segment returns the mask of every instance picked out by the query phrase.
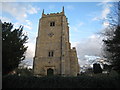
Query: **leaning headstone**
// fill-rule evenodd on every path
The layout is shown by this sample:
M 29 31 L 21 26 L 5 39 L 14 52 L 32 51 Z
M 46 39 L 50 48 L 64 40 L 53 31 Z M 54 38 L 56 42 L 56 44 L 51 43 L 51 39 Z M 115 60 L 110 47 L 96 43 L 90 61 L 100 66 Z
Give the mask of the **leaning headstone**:
M 102 73 L 102 69 L 100 65 L 101 64 L 95 63 L 93 65 L 93 70 L 94 74 L 97 74 Z

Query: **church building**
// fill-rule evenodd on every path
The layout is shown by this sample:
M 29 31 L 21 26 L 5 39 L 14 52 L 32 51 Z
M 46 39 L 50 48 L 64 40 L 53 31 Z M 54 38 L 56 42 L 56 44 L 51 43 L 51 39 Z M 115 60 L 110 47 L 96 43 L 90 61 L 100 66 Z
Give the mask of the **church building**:
M 69 76 L 77 76 L 78 73 L 79 75 L 80 68 L 78 62 L 77 54 L 76 49 L 74 46 L 71 50 L 71 43 L 69 41 L 69 30 L 68 21 L 65 15 L 64 8 L 63 6 L 62 11 L 63 12 L 55 13 L 45 14 L 43 9 L 42 16 L 39 21 L 38 30 L 38 35 L 36 39 L 36 46 L 35 55 L 33 63 L 33 71 L 35 75 L 46 76 L 54 75 Z

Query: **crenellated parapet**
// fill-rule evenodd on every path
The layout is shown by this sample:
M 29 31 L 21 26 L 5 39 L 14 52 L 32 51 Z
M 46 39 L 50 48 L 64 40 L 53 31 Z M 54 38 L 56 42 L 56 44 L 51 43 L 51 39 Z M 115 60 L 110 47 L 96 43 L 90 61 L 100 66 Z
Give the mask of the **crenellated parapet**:
M 46 14 L 45 15 L 44 10 L 43 8 L 42 17 L 52 17 L 57 16 L 61 16 L 65 15 L 64 12 L 64 6 L 62 9 L 62 12 L 58 13 L 60 12 L 54 13 Z
M 57 16 L 61 16 L 65 14 L 62 12 L 59 13 L 54 13 L 46 14 L 42 14 L 42 17 L 50 17 Z

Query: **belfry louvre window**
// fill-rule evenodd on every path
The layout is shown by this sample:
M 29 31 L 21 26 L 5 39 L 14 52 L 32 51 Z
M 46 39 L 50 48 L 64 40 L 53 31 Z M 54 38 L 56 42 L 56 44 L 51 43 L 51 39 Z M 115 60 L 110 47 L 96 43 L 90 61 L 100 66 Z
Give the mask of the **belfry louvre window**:
M 49 57 L 53 57 L 54 53 L 53 51 L 49 51 L 48 55 Z
M 55 26 L 55 22 L 50 22 L 50 26 Z

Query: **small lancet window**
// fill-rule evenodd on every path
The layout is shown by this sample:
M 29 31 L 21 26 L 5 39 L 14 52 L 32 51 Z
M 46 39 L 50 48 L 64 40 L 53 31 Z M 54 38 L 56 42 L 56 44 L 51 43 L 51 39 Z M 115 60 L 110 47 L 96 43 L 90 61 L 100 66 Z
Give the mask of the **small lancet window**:
M 55 26 L 55 22 L 50 22 L 50 26 Z
M 49 57 L 53 57 L 54 56 L 54 52 L 53 51 L 49 51 L 48 54 Z

